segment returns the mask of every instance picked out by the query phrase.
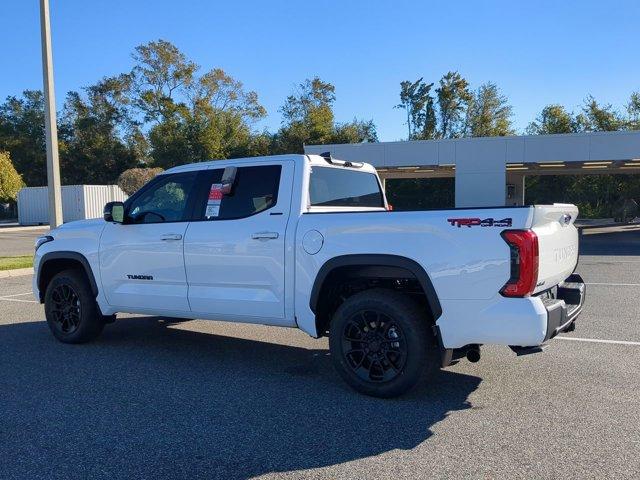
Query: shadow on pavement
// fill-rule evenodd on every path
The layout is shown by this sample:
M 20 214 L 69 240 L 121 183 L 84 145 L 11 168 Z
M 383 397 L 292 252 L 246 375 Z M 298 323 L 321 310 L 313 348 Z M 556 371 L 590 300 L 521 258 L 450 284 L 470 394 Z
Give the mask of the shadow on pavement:
M 106 330 L 99 341 L 84 345 L 63 345 L 54 340 L 43 321 L 0 326 L 0 456 L 4 478 L 95 478 L 170 477 L 245 478 L 272 472 L 292 471 L 328 466 L 383 453 L 395 449 L 411 449 L 430 437 L 432 426 L 445 418 L 450 411 L 469 408 L 468 397 L 482 381 L 476 377 L 443 371 L 428 385 L 399 400 L 371 399 L 352 392 L 334 373 L 326 350 L 315 350 L 181 330 L 159 317 L 121 319 Z
M 614 232 L 609 229 L 587 231 L 580 236 L 580 255 L 601 255 L 624 256 L 635 256 L 640 255 L 640 227 L 636 226 L 617 227 Z

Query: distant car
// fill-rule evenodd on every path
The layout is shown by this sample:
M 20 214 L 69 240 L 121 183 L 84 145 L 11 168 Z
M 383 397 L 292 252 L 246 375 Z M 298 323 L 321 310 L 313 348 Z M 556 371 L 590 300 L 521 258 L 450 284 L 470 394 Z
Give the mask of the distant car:
M 391 212 L 374 167 L 311 155 L 290 155 L 199 163 L 170 169 L 153 179 L 124 203 L 107 203 L 103 219 L 67 223 L 38 240 L 35 258 L 34 295 L 44 303 L 47 321 L 55 337 L 68 344 L 94 340 L 118 312 L 231 321 L 299 328 L 314 337 L 329 336 L 330 353 L 338 373 L 355 389 L 370 396 L 391 397 L 407 392 L 426 373 L 466 355 L 471 361 L 479 360 L 481 344 L 508 345 L 519 354 L 540 351 L 539 346 L 561 332 L 572 328 L 584 302 L 584 283 L 574 271 L 578 258 L 578 233 L 573 223 L 579 211 L 572 205 L 561 205 L 412 212 Z

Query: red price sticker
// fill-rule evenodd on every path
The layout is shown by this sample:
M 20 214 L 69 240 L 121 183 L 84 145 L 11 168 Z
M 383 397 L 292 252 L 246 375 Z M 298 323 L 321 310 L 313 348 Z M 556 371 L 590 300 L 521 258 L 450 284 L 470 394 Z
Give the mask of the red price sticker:
M 212 184 L 210 189 L 209 196 L 209 200 L 221 201 L 223 196 L 222 189 L 222 184 Z

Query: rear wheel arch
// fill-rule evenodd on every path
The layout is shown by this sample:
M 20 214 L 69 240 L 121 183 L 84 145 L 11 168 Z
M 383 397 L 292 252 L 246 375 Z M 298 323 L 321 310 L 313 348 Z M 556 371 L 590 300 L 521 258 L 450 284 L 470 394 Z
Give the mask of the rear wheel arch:
M 326 332 L 329 324 L 331 315 L 335 309 L 326 306 L 326 302 L 331 296 L 330 290 L 332 286 L 346 279 L 357 281 L 358 279 L 387 281 L 400 280 L 417 282 L 424 296 L 425 302 L 435 323 L 442 313 L 441 305 L 430 278 L 422 266 L 413 260 L 402 256 L 383 254 L 354 254 L 335 257 L 327 261 L 318 272 L 310 296 L 310 307 L 316 316 L 316 331 L 319 336 Z
M 56 274 L 62 271 L 70 269 L 76 269 L 81 271 L 85 276 L 89 284 L 92 293 L 96 298 L 98 294 L 98 287 L 93 272 L 89 263 L 85 256 L 77 252 L 69 251 L 57 251 L 45 254 L 40 261 L 38 272 L 38 278 L 37 282 L 38 286 L 40 302 L 43 304 L 47 287 Z

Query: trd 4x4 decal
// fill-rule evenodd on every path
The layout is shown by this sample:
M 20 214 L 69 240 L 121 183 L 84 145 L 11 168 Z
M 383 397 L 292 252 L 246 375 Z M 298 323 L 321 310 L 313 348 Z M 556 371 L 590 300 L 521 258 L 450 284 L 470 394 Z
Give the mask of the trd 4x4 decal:
M 512 227 L 512 218 L 506 218 L 498 220 L 491 218 L 482 219 L 478 218 L 450 218 L 446 220 L 453 226 L 457 226 L 459 228 L 463 226 L 470 227 L 474 226 L 489 227 Z

